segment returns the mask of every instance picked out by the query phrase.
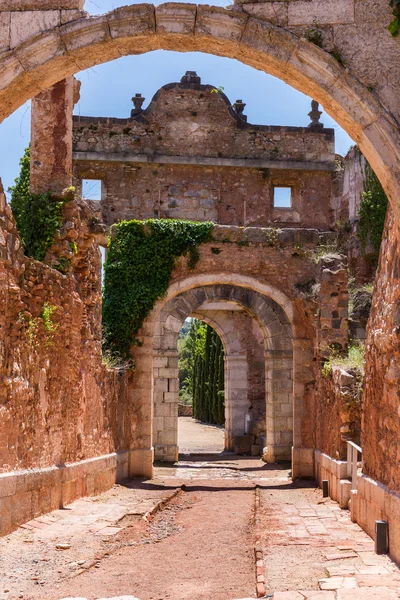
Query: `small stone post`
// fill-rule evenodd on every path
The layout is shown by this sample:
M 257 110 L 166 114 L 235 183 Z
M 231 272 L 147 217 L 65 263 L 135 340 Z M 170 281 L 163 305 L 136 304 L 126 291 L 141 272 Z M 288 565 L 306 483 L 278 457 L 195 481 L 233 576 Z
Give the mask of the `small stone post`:
M 43 193 L 49 191 L 59 194 L 66 188 L 70 187 L 72 182 L 72 121 L 73 109 L 79 98 L 80 83 L 72 76 L 57 83 L 37 96 L 32 101 L 31 138 L 30 188 L 32 193 Z

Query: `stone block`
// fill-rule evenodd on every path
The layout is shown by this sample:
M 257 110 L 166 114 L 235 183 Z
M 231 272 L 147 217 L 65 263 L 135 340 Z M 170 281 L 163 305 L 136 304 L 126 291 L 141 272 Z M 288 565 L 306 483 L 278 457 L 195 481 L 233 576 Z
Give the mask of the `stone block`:
M 82 9 L 86 0 L 0 0 L 0 11 L 28 11 L 32 10 L 37 11 L 45 11 L 55 9 Z
M 11 17 L 10 13 L 0 13 L 0 52 L 10 49 L 10 21 Z
M 233 438 L 233 445 L 234 453 L 239 455 L 244 454 L 251 454 L 251 447 L 254 443 L 254 436 L 250 435 L 235 435 Z
M 195 36 L 205 36 L 210 38 L 225 39 L 232 41 L 239 42 L 241 38 L 248 18 L 245 14 L 232 11 L 228 11 L 224 9 L 216 7 L 204 5 L 197 6 L 197 14 L 195 32 Z
M 195 22 L 196 18 L 196 6 L 189 4 L 174 3 L 165 3 L 156 7 L 156 28 L 158 34 L 182 34 L 189 35 L 194 33 Z
M 47 31 L 54 27 L 60 25 L 61 17 L 59 10 L 49 10 L 44 12 L 33 11 L 15 12 L 11 13 L 10 32 L 10 43 L 11 49 L 26 40 L 42 32 Z

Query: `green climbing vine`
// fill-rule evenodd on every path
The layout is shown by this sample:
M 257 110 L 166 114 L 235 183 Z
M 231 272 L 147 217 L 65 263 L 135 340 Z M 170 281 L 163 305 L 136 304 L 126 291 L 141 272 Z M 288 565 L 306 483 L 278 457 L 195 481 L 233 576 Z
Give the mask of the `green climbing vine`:
M 199 257 L 197 246 L 209 239 L 212 226 L 210 222 L 194 222 L 179 220 L 144 220 L 124 221 L 114 226 L 112 235 L 110 239 L 107 259 L 104 272 L 103 307 L 103 349 L 106 358 L 114 364 L 129 362 L 131 344 L 140 343 L 136 336 L 145 319 L 157 300 L 165 295 L 174 266 L 176 257 L 189 254 L 189 266 L 193 269 Z
M 55 235 L 62 225 L 62 207 L 70 198 L 56 198 L 50 192 L 43 194 L 30 194 L 30 150 L 28 146 L 20 162 L 21 168 L 19 176 L 15 180 L 15 184 L 10 187 L 11 197 L 10 204 L 26 255 L 40 261 L 44 259 L 47 251 L 54 241 Z
M 387 197 L 379 180 L 369 164 L 367 162 L 365 168 L 364 187 L 359 212 L 358 235 L 364 252 L 369 241 L 374 249 L 373 261 L 377 264 L 381 243 L 388 203 Z
M 399 35 L 400 31 L 400 0 L 390 0 L 390 6 L 393 10 L 392 11 L 394 17 L 395 17 L 393 21 L 389 24 L 388 28 L 392 36 L 396 37 Z

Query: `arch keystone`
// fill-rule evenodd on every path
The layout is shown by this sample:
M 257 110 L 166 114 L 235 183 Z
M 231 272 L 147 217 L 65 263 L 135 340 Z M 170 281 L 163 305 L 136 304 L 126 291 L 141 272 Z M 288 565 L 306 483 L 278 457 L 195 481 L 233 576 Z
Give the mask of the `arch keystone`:
M 221 40 L 226 40 L 239 43 L 242 37 L 247 22 L 249 18 L 246 14 L 237 12 L 229 11 L 225 9 L 206 5 L 199 5 L 197 8 L 197 15 L 195 31 L 195 35 L 210 38 L 214 41 Z
M 173 2 L 160 5 L 156 7 L 156 32 L 159 34 L 173 34 L 194 35 L 197 9 L 197 5 L 182 3 L 176 3 Z

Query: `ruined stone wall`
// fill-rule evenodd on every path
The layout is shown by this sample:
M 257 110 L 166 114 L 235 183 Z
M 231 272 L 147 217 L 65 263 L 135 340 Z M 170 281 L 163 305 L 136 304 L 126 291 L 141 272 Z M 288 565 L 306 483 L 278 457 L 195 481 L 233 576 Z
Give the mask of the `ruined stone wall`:
M 146 164 L 142 163 L 86 161 L 79 160 L 74 163 L 74 184 L 80 191 L 82 179 L 99 179 L 103 181 L 103 200 L 91 203 L 94 214 L 102 221 L 109 225 L 122 219 L 171 218 L 182 218 L 196 220 L 209 220 L 220 224 L 250 226 L 261 226 L 274 225 L 278 227 L 292 226 L 315 227 L 328 230 L 332 224 L 332 215 L 330 205 L 332 178 L 330 172 L 311 171 L 250 169 L 213 166 Z M 293 208 L 273 208 L 273 190 L 275 186 L 292 186 Z
M 248 124 L 245 117 L 232 107 L 226 96 L 209 85 L 201 85 L 199 76 L 186 74 L 181 83 L 169 84 L 158 91 L 146 110 L 134 109 L 130 119 L 74 117 L 73 134 L 74 166 L 74 183 L 80 191 L 82 178 L 102 180 L 101 206 L 100 218 L 110 225 L 120 219 L 164 217 L 214 221 L 223 224 L 265 226 L 272 223 L 327 228 L 332 225 L 331 199 L 332 195 L 332 172 L 334 168 L 334 132 L 319 125 L 308 128 L 260 126 Z M 292 206 L 288 208 L 274 208 L 274 186 L 292 188 Z M 199 83 L 186 83 L 192 76 Z
M 154 159 L 154 155 L 219 158 L 258 159 L 275 161 L 314 162 L 331 167 L 334 160 L 334 130 L 321 128 L 316 130 L 305 127 L 286 127 L 255 125 L 248 123 L 233 109 L 227 97 L 210 85 L 183 83 L 171 83 L 159 89 L 146 110 L 133 110 L 133 117 L 127 119 L 79 116 L 74 117 L 73 134 L 73 148 L 77 152 L 118 153 L 138 155 L 142 154 Z M 304 114 L 304 120 L 307 125 L 310 119 Z
M 400 334 L 400 268 L 399 264 L 400 246 L 400 233 L 399 226 L 391 212 L 388 212 L 385 234 L 382 243 L 379 267 L 374 291 L 372 308 L 367 330 L 367 355 L 363 415 L 363 428 L 362 441 L 364 466 L 363 470 L 366 475 L 385 484 L 391 489 L 400 491 L 400 474 L 399 467 L 400 445 L 400 426 L 399 422 L 400 408 L 398 389 L 400 374 L 398 362 Z
M 77 497 L 107 489 L 116 480 L 118 460 L 109 455 L 129 448 L 134 418 L 128 407 L 124 377 L 102 365 L 101 358 L 101 333 L 100 254 L 97 246 L 78 232 L 75 237 L 80 254 L 76 255 L 76 269 L 65 275 L 47 265 L 28 258 L 24 254 L 11 212 L 1 188 L 0 196 L 0 349 L 0 534 L 6 534 L 19 524 L 47 511 L 57 508 Z M 66 204 L 66 214 L 71 220 L 78 210 Z M 50 322 L 43 312 L 46 306 L 51 307 Z M 119 469 L 119 476 L 128 475 L 127 465 Z M 76 224 L 69 220 L 70 230 Z M 67 467 L 72 463 L 80 463 L 74 467 Z M 87 267 L 82 268 L 82 259 Z
M 365 186 L 365 176 L 366 160 L 357 146 L 351 148 L 346 156 L 341 163 L 341 178 L 340 193 L 337 194 L 334 203 L 334 218 L 339 228 L 343 230 L 344 234 L 347 238 L 347 250 L 350 272 L 354 276 L 356 285 L 361 285 L 373 279 L 375 268 L 374 261 L 370 259 L 374 254 L 374 248 L 368 242 L 366 248 L 362 249 L 361 243 L 357 235 L 357 230 L 359 219 L 359 211 L 363 193 Z
M 353 370 L 345 370 L 335 365 L 329 374 L 323 375 L 321 371 L 317 375 L 316 391 L 315 420 L 316 425 L 315 438 L 315 446 L 318 450 L 336 460 L 346 460 L 347 455 L 346 446 L 347 439 L 360 445 L 361 421 L 361 397 L 360 374 Z

